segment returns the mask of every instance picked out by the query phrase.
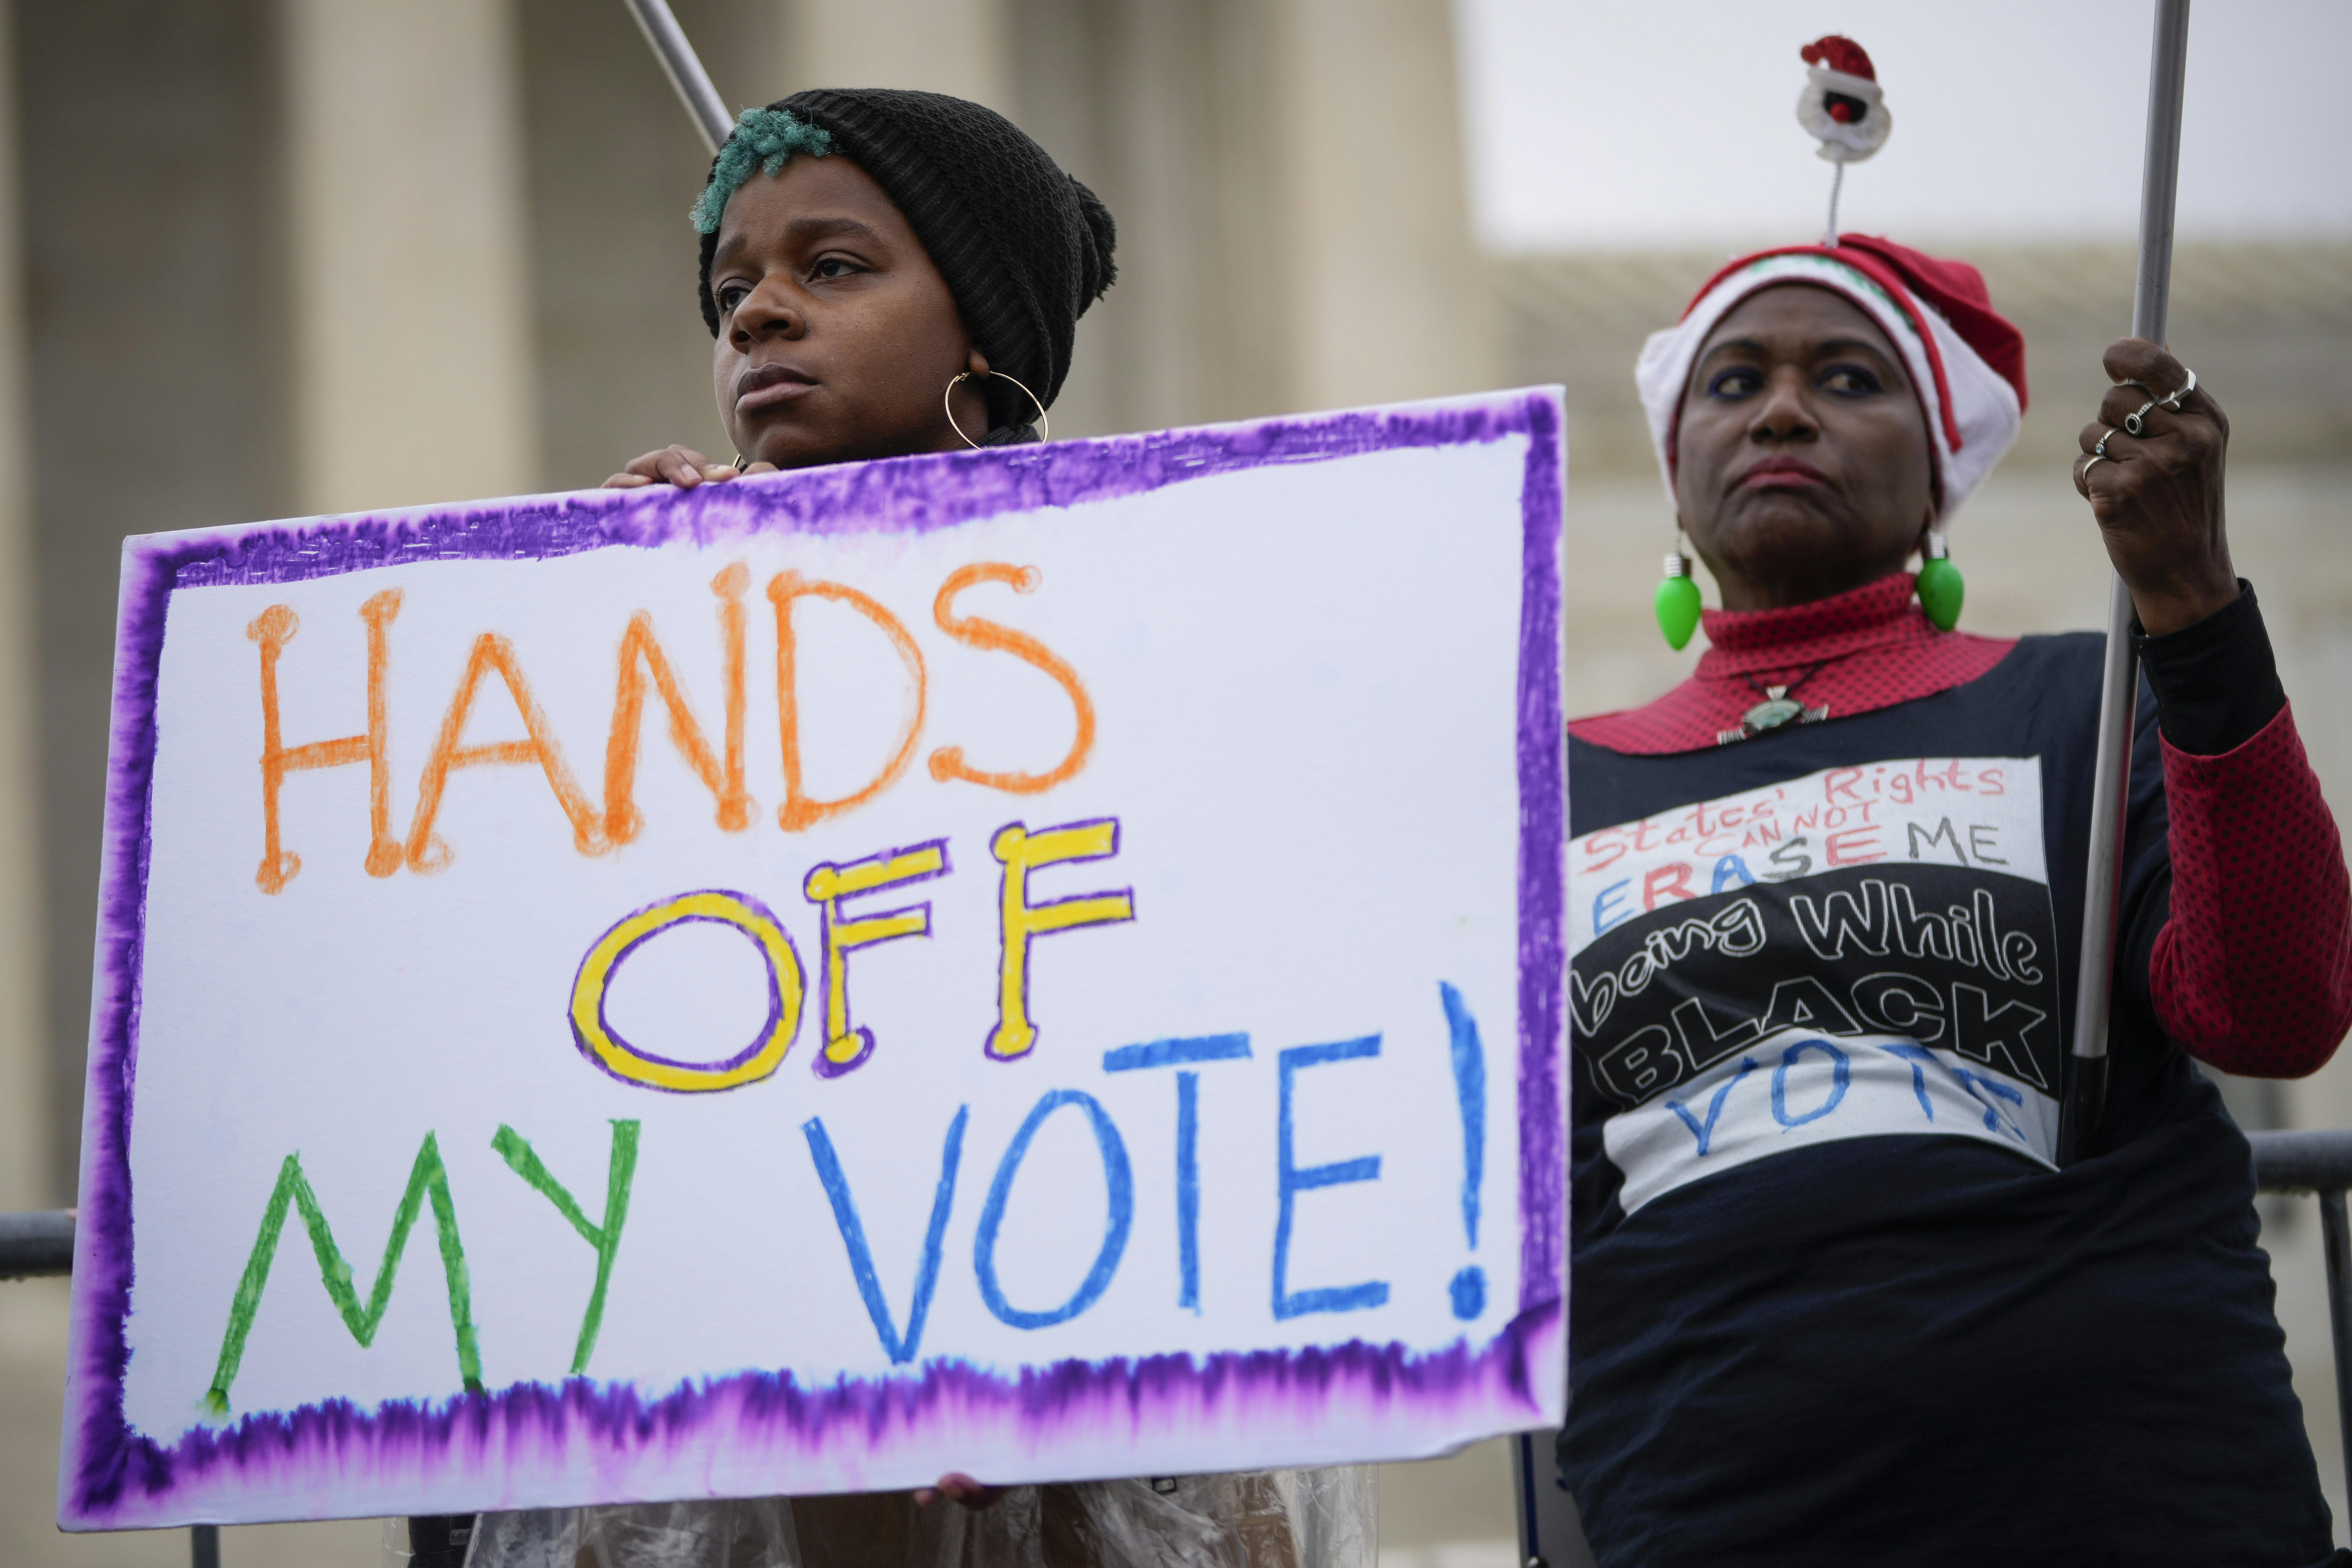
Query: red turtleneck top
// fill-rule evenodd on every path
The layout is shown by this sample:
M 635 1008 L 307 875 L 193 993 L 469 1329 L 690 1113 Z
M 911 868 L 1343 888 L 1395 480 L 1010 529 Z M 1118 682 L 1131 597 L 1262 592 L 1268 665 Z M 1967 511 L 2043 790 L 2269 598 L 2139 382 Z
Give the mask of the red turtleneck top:
M 1722 731 L 1738 730 L 1742 713 L 1764 699 L 1763 687 L 1787 684 L 1790 697 L 1834 717 L 1873 710 L 1953 688 L 1985 674 L 2015 647 L 2014 640 L 1936 631 L 1916 605 L 1913 574 L 1901 574 L 1826 600 L 1780 609 L 1742 612 L 1707 610 L 1702 617 L 1708 644 L 1693 676 L 1649 705 L 1574 721 L 1570 731 L 1578 738 L 1624 754 L 1658 755 L 1714 746 Z
M 2171 863 L 2170 914 L 2151 953 L 2149 982 L 2160 1023 L 2190 1054 L 2225 1071 L 2260 1077 L 2302 1077 L 2326 1063 L 2352 1024 L 2352 910 L 2339 837 L 2278 685 L 2249 591 L 2230 623 L 2142 641 L 2159 710 Z M 2017 647 L 2015 640 L 1937 631 L 1916 603 L 1914 575 L 1903 573 L 1829 599 L 1775 610 L 1704 613 L 1708 645 L 1692 676 L 1651 704 L 1572 721 L 1573 737 L 1624 755 L 1654 756 L 1714 748 L 1773 684 L 1831 719 L 1866 713 L 1961 686 L 1986 675 Z M 2179 717 L 2168 688 L 2200 688 L 2207 708 L 2236 707 L 2236 729 L 2214 712 Z M 2249 635 L 2261 645 L 2257 658 L 2242 647 Z

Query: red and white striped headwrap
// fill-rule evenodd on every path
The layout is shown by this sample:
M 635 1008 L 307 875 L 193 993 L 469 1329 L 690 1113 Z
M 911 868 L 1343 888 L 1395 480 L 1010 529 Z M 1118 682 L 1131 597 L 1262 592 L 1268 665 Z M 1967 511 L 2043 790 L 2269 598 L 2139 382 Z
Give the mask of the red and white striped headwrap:
M 1670 498 L 1673 492 L 1678 415 L 1692 368 L 1704 343 L 1726 313 L 1762 289 L 1793 283 L 1826 288 L 1852 300 L 1877 323 L 1902 356 L 1925 414 L 1940 483 L 1942 516 L 1949 517 L 2016 440 L 2027 398 L 2023 336 L 1992 309 L 1980 273 L 1965 263 L 1935 258 L 1882 238 L 1845 234 L 1832 246 L 1801 246 L 1760 252 L 1732 262 L 1702 287 L 1678 323 L 1648 338 L 1634 373 Z

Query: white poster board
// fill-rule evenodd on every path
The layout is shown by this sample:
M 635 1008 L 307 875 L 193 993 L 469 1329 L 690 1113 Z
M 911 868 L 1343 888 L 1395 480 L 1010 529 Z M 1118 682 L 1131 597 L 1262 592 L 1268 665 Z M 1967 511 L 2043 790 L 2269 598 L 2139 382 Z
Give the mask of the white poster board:
M 126 542 L 60 1521 L 82 1529 L 906 1487 L 956 1468 L 992 1481 L 1181 1473 L 1419 1456 L 1562 1417 L 1566 1285 L 1559 594 L 1562 410 L 1548 390 L 1261 424 L 814 469 L 685 491 L 598 492 L 137 538 Z

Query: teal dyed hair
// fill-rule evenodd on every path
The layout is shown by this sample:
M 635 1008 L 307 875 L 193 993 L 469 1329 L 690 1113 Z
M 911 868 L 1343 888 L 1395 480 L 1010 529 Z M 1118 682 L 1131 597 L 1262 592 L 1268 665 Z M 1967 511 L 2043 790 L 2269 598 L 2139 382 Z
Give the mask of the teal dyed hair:
M 755 108 L 743 110 L 735 128 L 716 156 L 709 182 L 689 214 L 695 229 L 707 236 L 717 233 L 726 204 L 756 170 L 773 176 L 796 152 L 820 157 L 835 152 L 834 139 L 827 132 L 803 120 L 785 109 Z

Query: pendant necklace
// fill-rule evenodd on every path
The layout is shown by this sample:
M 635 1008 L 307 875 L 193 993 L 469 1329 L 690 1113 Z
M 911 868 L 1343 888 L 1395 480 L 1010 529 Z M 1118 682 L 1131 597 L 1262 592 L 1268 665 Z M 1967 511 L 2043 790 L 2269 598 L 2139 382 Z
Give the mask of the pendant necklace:
M 1729 744 L 1790 725 L 1819 722 L 1830 717 L 1827 706 L 1807 707 L 1790 695 L 1825 666 L 1825 661 L 1804 671 L 1792 682 L 1767 686 L 1749 673 L 1742 676 L 1765 699 L 1744 712 L 1740 728 L 1718 731 L 1717 744 Z

